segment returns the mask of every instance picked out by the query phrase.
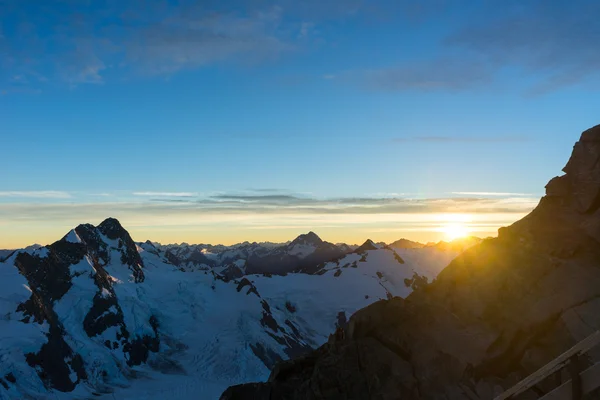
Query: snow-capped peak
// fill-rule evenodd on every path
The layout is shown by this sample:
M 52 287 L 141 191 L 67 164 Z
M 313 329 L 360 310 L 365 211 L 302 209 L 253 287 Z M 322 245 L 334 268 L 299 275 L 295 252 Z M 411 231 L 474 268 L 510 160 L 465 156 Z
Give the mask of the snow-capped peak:
M 315 252 L 318 247 L 323 244 L 323 241 L 312 231 L 308 233 L 300 235 L 290 243 L 287 247 L 286 251 L 289 255 L 301 258 L 305 258 Z

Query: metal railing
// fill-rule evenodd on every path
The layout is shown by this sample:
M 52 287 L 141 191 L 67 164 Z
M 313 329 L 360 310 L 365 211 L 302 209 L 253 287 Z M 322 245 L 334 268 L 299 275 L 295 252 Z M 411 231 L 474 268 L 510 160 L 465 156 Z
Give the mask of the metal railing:
M 568 350 L 546 365 L 494 399 L 495 400 L 503 400 L 514 399 L 520 394 L 532 388 L 543 380 L 554 374 L 559 373 L 562 369 L 567 369 L 570 375 L 570 379 L 553 390 L 541 397 L 540 400 L 580 400 L 583 395 L 587 394 L 600 387 L 600 362 L 595 364 L 581 372 L 581 366 L 580 357 L 587 352 L 600 344 L 600 331 L 597 331 Z

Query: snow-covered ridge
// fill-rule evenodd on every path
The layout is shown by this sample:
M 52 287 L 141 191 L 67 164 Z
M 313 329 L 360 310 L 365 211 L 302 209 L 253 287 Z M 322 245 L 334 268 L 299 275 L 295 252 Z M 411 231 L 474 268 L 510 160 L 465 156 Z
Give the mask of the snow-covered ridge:
M 165 252 L 170 262 L 188 270 L 205 270 L 216 267 L 227 268 L 234 266 L 241 270 L 235 274 L 255 273 L 284 274 L 300 270 L 308 266 L 328 261 L 339 257 L 351 251 L 348 246 L 340 246 L 321 240 L 313 231 L 307 234 L 301 235 L 292 241 L 283 244 L 269 243 L 252 243 L 246 242 L 230 246 L 202 244 L 192 245 L 186 243 L 179 245 L 162 245 L 150 242 L 144 243 Z
M 117 220 L 109 219 L 98 226 L 80 225 L 54 244 L 32 250 L 14 252 L 0 266 L 0 399 L 40 398 L 57 399 L 98 397 L 170 399 L 215 398 L 229 385 L 265 379 L 275 362 L 296 356 L 325 342 L 330 334 L 353 313 L 375 301 L 393 296 L 406 296 L 419 284 L 432 280 L 458 252 L 431 247 L 420 249 L 396 249 L 370 242 L 348 253 L 310 233 L 286 244 L 272 248 L 250 243 L 216 252 L 192 246 L 162 246 L 152 242 L 135 243 Z M 301 271 L 279 275 L 263 272 L 256 274 L 248 269 L 260 261 L 272 265 L 300 261 Z
M 0 262 L 1 262 L 7 258 L 17 250 L 0 250 Z

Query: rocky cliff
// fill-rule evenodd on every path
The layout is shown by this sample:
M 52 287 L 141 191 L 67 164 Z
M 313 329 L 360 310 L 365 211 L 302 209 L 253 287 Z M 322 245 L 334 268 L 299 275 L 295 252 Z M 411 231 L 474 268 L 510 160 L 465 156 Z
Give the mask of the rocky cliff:
M 433 283 L 414 292 L 406 299 L 396 298 L 375 303 L 352 316 L 345 330 L 340 330 L 322 347 L 299 359 L 279 364 L 274 368 L 268 382 L 231 387 L 222 396 L 223 400 L 244 399 L 490 399 L 548 362 L 600 327 L 600 125 L 583 133 L 564 171 L 565 175 L 552 179 L 546 187 L 547 194 L 531 214 L 509 227 L 500 229 L 498 238 L 486 240 L 457 257 Z M 543 382 L 524 396 L 536 399 L 553 387 L 549 382 Z M 600 361 L 599 350 L 590 352 L 588 363 Z

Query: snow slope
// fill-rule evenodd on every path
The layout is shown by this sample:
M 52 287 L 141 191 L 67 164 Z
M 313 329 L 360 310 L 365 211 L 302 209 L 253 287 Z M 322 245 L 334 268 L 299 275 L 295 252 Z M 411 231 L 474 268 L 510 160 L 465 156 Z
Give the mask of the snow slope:
M 2 261 L 11 255 L 15 250 L 0 250 L 0 262 Z
M 216 399 L 228 386 L 267 379 L 271 367 L 278 361 L 299 355 L 324 343 L 337 326 L 343 325 L 352 313 L 380 299 L 409 295 L 416 281 L 431 280 L 457 253 L 435 249 L 394 249 L 368 242 L 353 252 L 315 266 L 313 274 L 291 273 L 286 275 L 250 274 L 233 277 L 227 275 L 225 266 L 216 264 L 190 269 L 172 262 L 172 248 L 162 248 L 150 242 L 135 244 L 116 220 L 109 219 L 98 226 L 80 225 L 55 244 L 27 252 L 17 252 L 0 265 L 0 399 L 34 398 L 39 399 L 82 399 L 90 397 L 112 399 Z M 311 234 L 284 246 L 287 252 L 307 254 L 312 242 L 322 246 Z M 243 269 L 243 264 L 238 258 L 236 266 Z

